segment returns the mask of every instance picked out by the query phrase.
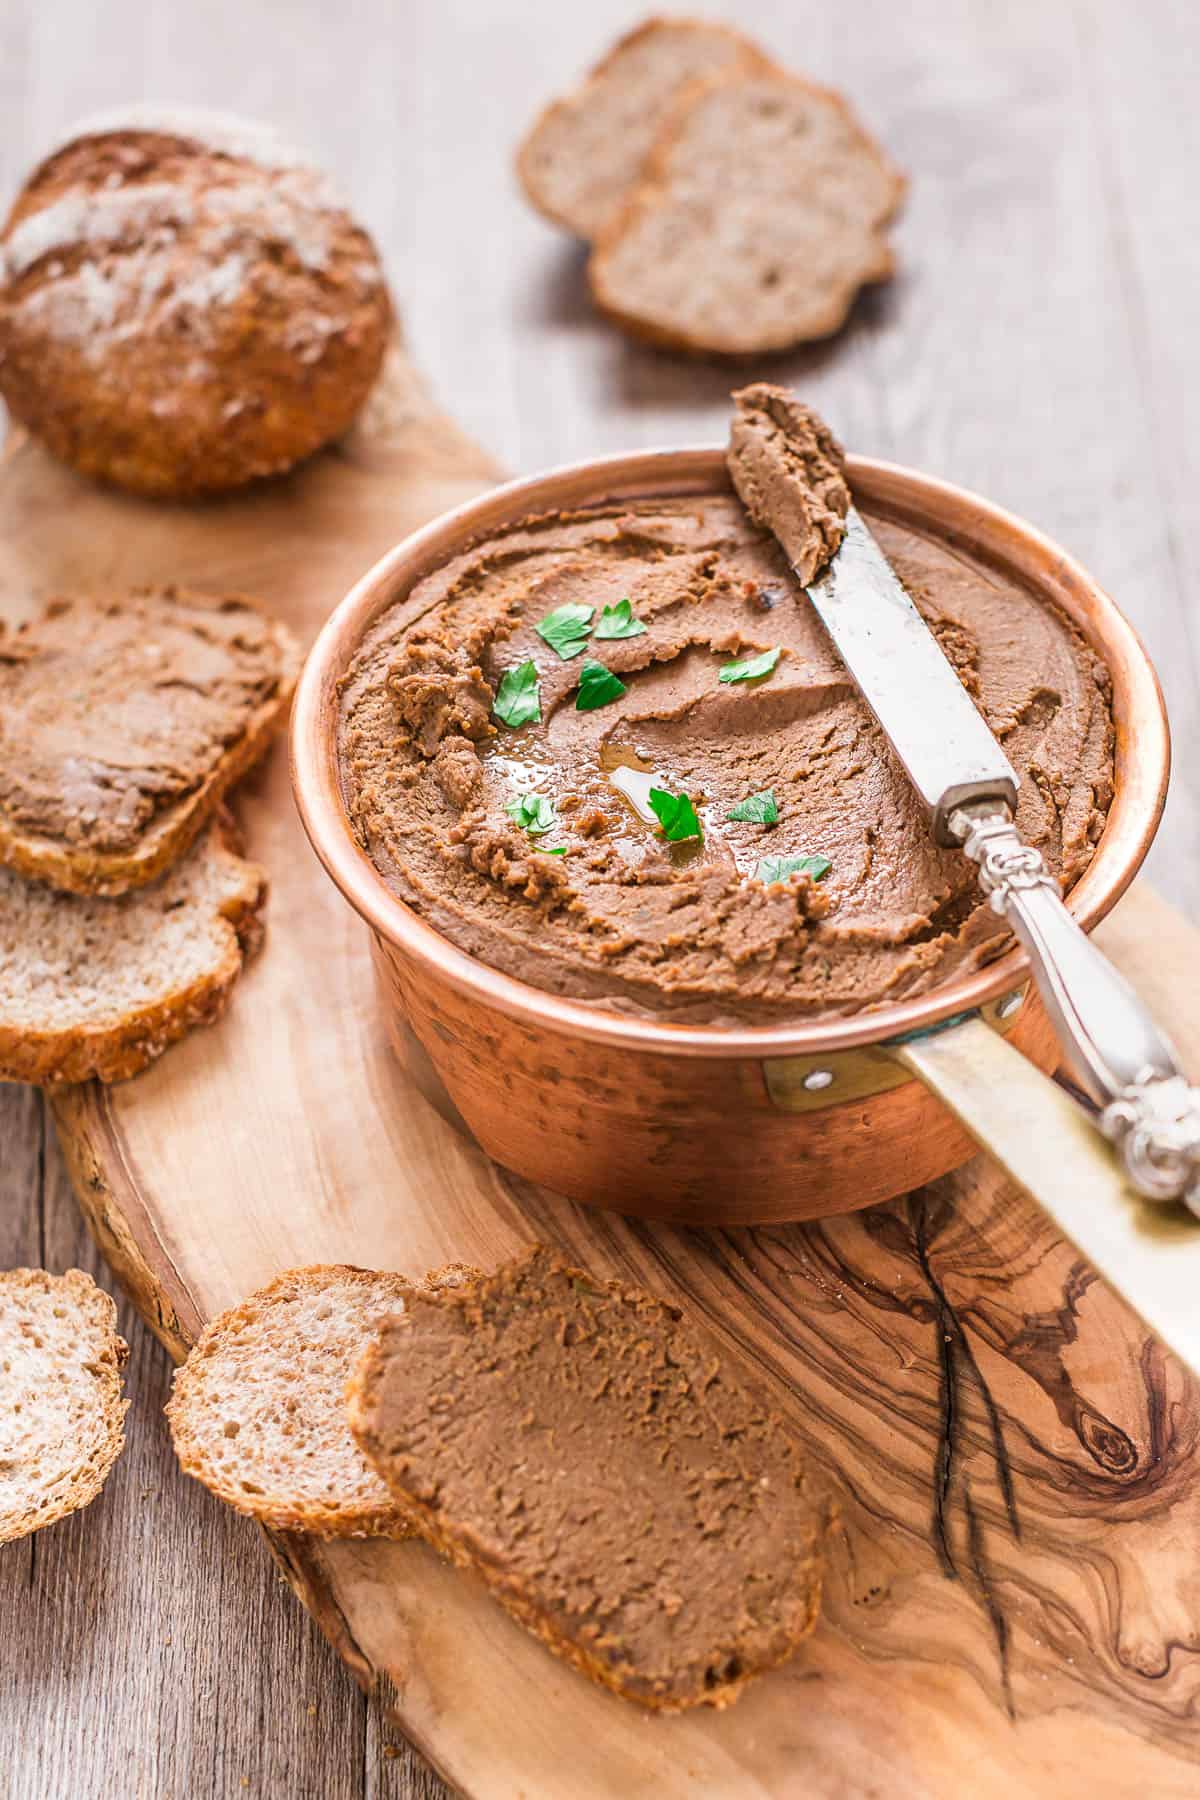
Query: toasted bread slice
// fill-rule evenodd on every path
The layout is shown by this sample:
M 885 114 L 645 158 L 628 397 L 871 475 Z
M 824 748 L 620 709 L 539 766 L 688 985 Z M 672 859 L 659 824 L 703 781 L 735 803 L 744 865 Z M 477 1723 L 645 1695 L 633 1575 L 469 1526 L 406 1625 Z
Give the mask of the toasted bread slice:
M 266 749 L 290 702 L 301 656 L 291 635 L 242 596 L 212 597 L 169 588 L 135 592 L 117 599 L 54 601 L 43 616 L 0 642 L 0 863 L 71 893 L 117 895 L 157 879 L 194 841 L 229 789 Z
M 798 1449 L 705 1332 L 684 1322 L 679 1310 L 638 1289 L 596 1280 L 540 1247 L 477 1282 L 412 1295 L 404 1311 L 387 1319 L 350 1380 L 350 1425 L 364 1454 L 433 1546 L 482 1578 L 505 1607 L 557 1654 L 617 1694 L 656 1710 L 728 1704 L 750 1677 L 788 1657 L 816 1623 L 821 1585 L 821 1509 L 804 1492 Z
M 266 879 L 261 868 L 241 858 L 231 846 L 231 825 L 220 817 L 178 865 L 152 885 L 114 899 L 69 895 L 0 868 L 0 1079 L 41 1084 L 123 1079 L 139 1071 L 195 1025 L 211 1022 L 223 1011 L 246 954 L 259 944 Z
M 129 1349 L 116 1330 L 116 1305 L 84 1272 L 74 1268 L 57 1277 L 39 1269 L 19 1268 L 0 1273 L 0 1543 L 19 1538 L 88 1505 L 98 1495 L 124 1443 L 123 1423 L 128 1404 L 121 1396 L 121 1372 Z
M 646 163 L 642 182 L 615 223 L 600 237 L 589 263 L 589 280 L 599 308 L 631 333 L 661 346 L 703 354 L 745 356 L 778 350 L 830 335 L 841 327 L 861 286 L 890 276 L 894 258 L 884 231 L 904 195 L 904 179 L 858 122 L 843 97 L 782 71 L 734 71 L 695 84 L 681 95 Z
M 674 99 L 690 83 L 725 69 L 771 68 L 769 60 L 755 44 L 730 27 L 693 18 L 651 18 L 622 37 L 575 91 L 547 106 L 523 141 L 517 159 L 518 174 L 529 199 L 549 220 L 590 241 L 608 227 L 631 193 Z
M 412 1529 L 407 1515 L 366 1462 L 350 1434 L 345 1408 L 345 1387 L 350 1372 L 375 1330 L 391 1314 L 402 1311 L 416 1289 L 401 1276 L 340 1265 L 320 1265 L 290 1270 L 209 1324 L 178 1373 L 167 1412 L 181 1467 L 238 1511 L 274 1528 L 330 1536 L 407 1536 Z M 456 1265 L 428 1278 L 433 1283 L 455 1285 L 473 1273 Z

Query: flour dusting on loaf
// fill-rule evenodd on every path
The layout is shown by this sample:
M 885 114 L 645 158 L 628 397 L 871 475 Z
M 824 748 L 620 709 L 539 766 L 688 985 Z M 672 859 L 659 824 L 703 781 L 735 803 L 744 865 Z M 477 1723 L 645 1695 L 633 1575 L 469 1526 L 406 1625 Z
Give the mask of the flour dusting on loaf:
M 91 120 L 36 168 L 16 202 L 0 242 L 0 389 L 15 417 L 78 469 L 151 494 L 178 495 L 218 491 L 288 467 L 348 427 L 378 374 L 390 329 L 390 304 L 377 253 L 322 173 L 265 129 L 212 115 L 144 108 Z

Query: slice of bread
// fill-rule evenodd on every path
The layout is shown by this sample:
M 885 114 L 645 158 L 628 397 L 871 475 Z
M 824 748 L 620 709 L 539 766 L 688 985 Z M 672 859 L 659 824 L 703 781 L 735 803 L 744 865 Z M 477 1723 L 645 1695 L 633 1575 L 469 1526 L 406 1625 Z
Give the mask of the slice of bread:
M 594 1279 L 541 1246 L 491 1275 L 439 1291 L 413 1292 L 404 1311 L 386 1318 L 351 1379 L 347 1397 L 351 1428 L 366 1457 L 433 1547 L 481 1578 L 505 1607 L 555 1653 L 613 1692 L 657 1711 L 728 1704 L 752 1676 L 786 1659 L 812 1629 L 819 1609 L 824 1518 L 805 1486 L 800 1449 L 708 1333 L 644 1290 Z
M 0 862 L 69 892 L 115 895 L 154 880 L 190 846 L 232 785 L 265 750 L 287 711 L 301 657 L 292 635 L 240 595 L 214 597 L 168 588 L 101 600 L 56 600 L 42 617 L 0 642 Z
M 727 69 L 771 68 L 771 63 L 757 46 L 730 27 L 697 19 L 652 18 L 622 37 L 575 91 L 547 106 L 523 141 L 517 157 L 518 174 L 529 199 L 544 217 L 591 241 L 610 225 L 633 189 L 674 99 L 687 84 Z
M 643 180 L 617 221 L 602 235 L 589 262 L 589 280 L 599 308 L 630 332 L 657 345 L 696 353 L 741 356 L 780 350 L 831 334 L 840 328 L 860 287 L 890 276 L 894 260 L 884 232 L 904 193 L 904 179 L 858 122 L 843 97 L 778 70 L 728 73 L 695 85 L 681 95 L 645 165 Z
M 98 1495 L 124 1443 L 123 1423 L 128 1404 L 121 1396 L 121 1372 L 129 1349 L 116 1330 L 116 1305 L 84 1272 L 74 1268 L 57 1277 L 39 1269 L 19 1268 L 0 1273 L 0 1543 L 19 1538 L 88 1505 Z
M 152 885 L 114 899 L 69 895 L 0 868 L 0 1079 L 40 1084 L 123 1079 L 139 1071 L 195 1025 L 212 1022 L 224 1008 L 246 955 L 260 943 L 266 879 L 260 867 L 242 859 L 232 846 L 230 823 L 220 817 L 177 866 Z
M 346 1380 L 375 1331 L 390 1315 L 402 1311 L 416 1288 L 402 1277 L 338 1264 L 292 1269 L 210 1323 L 177 1374 L 167 1411 L 177 1456 L 183 1469 L 231 1506 L 273 1528 L 330 1536 L 406 1536 L 412 1531 L 406 1513 L 365 1460 L 351 1436 L 345 1410 Z M 455 1265 L 428 1278 L 431 1284 L 457 1285 L 474 1272 Z

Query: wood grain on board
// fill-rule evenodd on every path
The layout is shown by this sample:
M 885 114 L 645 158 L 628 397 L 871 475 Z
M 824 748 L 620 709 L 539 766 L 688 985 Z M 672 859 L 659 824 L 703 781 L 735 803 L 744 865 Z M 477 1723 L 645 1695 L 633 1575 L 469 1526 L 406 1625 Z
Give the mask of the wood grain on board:
M 313 1624 L 288 1594 L 256 1531 L 178 1473 L 162 1414 L 170 1383 L 170 1363 L 127 1301 L 88 1235 L 35 1090 L 0 1088 L 0 1266 L 84 1267 L 119 1300 L 119 1328 L 132 1347 L 124 1378 L 131 1405 L 124 1449 L 99 1499 L 84 1511 L 4 1549 L 0 1562 L 0 1790 L 5 1800 L 160 1800 L 208 1795 L 238 1800 L 250 1784 L 256 1795 L 320 1795 L 322 1800 L 347 1800 L 370 1792 L 381 1800 L 433 1800 L 445 1790 L 407 1750 L 399 1733 L 366 1704 Z M 412 1784 L 396 1785 L 406 1769 Z
M 905 1201 L 823 1225 L 713 1234 L 644 1227 L 578 1209 L 496 1170 L 392 1055 L 373 1006 L 366 935 L 314 862 L 296 821 L 279 752 L 237 795 L 250 847 L 271 875 L 268 941 L 217 1027 L 197 1032 L 132 1083 L 67 1090 L 54 1102 L 63 1146 L 95 1238 L 152 1327 L 179 1355 L 206 1319 L 291 1263 L 341 1259 L 417 1273 L 450 1259 L 490 1265 L 536 1236 L 558 1243 L 591 1268 L 631 1276 L 697 1310 L 748 1363 L 808 1448 L 840 1506 L 823 1622 L 813 1647 L 726 1711 L 657 1722 L 593 1689 L 500 1614 L 480 1589 L 419 1546 L 275 1540 L 280 1562 L 360 1680 L 385 1684 L 404 1729 L 456 1786 L 477 1795 L 557 1794 L 569 1769 L 573 1796 L 862 1793 L 868 1776 L 893 1795 L 1059 1793 L 1068 1767 L 1097 1794 L 1127 1793 L 1132 1770 L 1181 1795 L 1200 1779 L 1192 1716 L 1200 1689 L 1200 1583 L 1183 1550 L 1200 1525 L 1195 1456 L 1200 1414 L 1191 1383 L 1028 1204 L 980 1164 Z M 436 411 L 399 353 L 373 411 L 348 444 L 262 495 L 198 509 L 149 507 L 83 488 L 29 443 L 14 441 L 0 478 L 0 600 L 10 615 L 90 571 L 92 583 L 175 579 L 251 589 L 308 637 L 353 578 L 397 535 L 479 487 L 494 470 Z M 1159 966 L 1194 955 L 1195 939 L 1148 894 L 1138 897 Z

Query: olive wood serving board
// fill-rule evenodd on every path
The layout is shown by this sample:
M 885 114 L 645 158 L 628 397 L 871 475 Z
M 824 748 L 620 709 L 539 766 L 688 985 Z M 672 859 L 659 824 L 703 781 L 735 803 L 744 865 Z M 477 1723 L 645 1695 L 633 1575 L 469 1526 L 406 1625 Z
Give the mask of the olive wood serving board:
M 209 1318 L 290 1264 L 342 1260 L 418 1273 L 453 1259 L 490 1266 L 535 1237 L 556 1242 L 591 1269 L 637 1279 L 703 1317 L 767 1386 L 838 1498 L 823 1619 L 810 1646 L 726 1711 L 651 1717 L 593 1688 L 509 1620 L 475 1584 L 419 1545 L 272 1539 L 286 1575 L 364 1684 L 379 1684 L 406 1732 L 456 1787 L 474 1796 L 848 1797 L 1193 1796 L 1200 1790 L 1200 1402 L 1195 1384 L 1025 1198 L 981 1160 L 903 1201 L 814 1225 L 703 1234 L 588 1213 L 499 1171 L 468 1140 L 417 1054 L 401 1067 L 374 1012 L 367 934 L 318 868 L 294 815 L 282 745 L 237 796 L 249 848 L 271 875 L 267 941 L 219 1025 L 195 1033 L 132 1083 L 67 1089 L 55 1100 L 59 1131 L 86 1217 L 112 1266 L 163 1342 L 179 1357 Z M 188 508 L 140 503 L 81 484 L 17 434 L 0 472 L 0 616 L 21 618 L 55 592 L 164 581 L 257 593 L 306 638 L 379 554 L 415 526 L 477 491 L 499 473 L 434 407 L 399 353 L 369 414 L 346 444 L 252 497 Z M 1135 889 L 1101 931 L 1107 949 L 1147 992 L 1193 1065 L 1200 1063 L 1199 937 L 1145 887 Z

